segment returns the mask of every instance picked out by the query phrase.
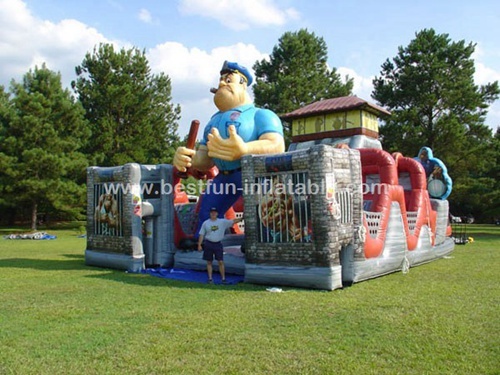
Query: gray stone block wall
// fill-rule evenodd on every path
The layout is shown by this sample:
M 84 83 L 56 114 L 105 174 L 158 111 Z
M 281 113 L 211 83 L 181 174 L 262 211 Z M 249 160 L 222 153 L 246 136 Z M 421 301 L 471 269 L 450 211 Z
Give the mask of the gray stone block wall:
M 143 252 L 141 238 L 141 217 L 134 214 L 134 210 L 136 206 L 134 199 L 135 192 L 140 192 L 140 180 L 141 176 L 139 164 L 131 163 L 123 166 L 103 168 L 101 167 L 91 167 L 87 169 L 87 250 L 100 251 L 111 253 L 117 253 L 132 256 L 140 256 Z M 121 204 L 119 208 L 121 224 L 121 233 L 118 235 L 104 235 L 97 233 L 95 229 L 96 222 L 95 211 L 95 204 L 96 200 L 94 187 L 101 184 L 113 184 L 117 188 L 124 187 L 121 194 Z M 135 185 L 135 191 L 132 190 Z
M 173 192 L 174 185 L 173 166 L 165 164 L 153 165 L 141 165 L 133 163 L 117 167 L 92 167 L 87 170 L 87 238 L 86 260 L 89 264 L 108 267 L 135 269 L 140 268 L 141 259 L 145 260 L 146 265 L 159 265 L 165 267 L 172 267 L 176 249 L 174 242 L 174 207 Z M 109 186 L 119 204 L 119 227 L 110 229 L 96 219 L 96 203 L 101 195 L 110 191 Z M 148 233 L 143 237 L 143 219 L 148 229 Z
M 317 145 L 308 149 L 269 156 L 245 156 L 242 161 L 242 179 L 245 187 L 255 182 L 256 178 L 283 173 L 291 173 L 306 172 L 311 185 L 322 189 L 309 195 L 312 235 L 312 242 L 285 242 L 273 243 L 260 241 L 259 234 L 258 195 L 253 193 L 251 188 L 244 192 L 245 216 L 245 244 L 247 264 L 280 266 L 331 267 L 340 264 L 339 256 L 342 247 L 351 244 L 357 249 L 362 245 L 356 235 L 362 222 L 362 189 L 361 168 L 359 152 L 353 149 L 339 149 L 326 145 Z M 350 212 L 340 212 L 336 202 L 328 194 L 328 188 L 333 186 L 336 198 L 338 192 L 343 192 L 349 202 L 346 209 Z M 350 222 L 344 222 L 347 216 Z

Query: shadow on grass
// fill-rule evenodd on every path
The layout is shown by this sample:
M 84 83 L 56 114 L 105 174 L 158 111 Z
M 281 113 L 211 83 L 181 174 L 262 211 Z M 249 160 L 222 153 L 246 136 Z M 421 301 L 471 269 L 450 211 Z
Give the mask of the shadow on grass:
M 241 283 L 232 285 L 212 285 L 196 282 L 176 280 L 161 278 L 139 273 L 129 273 L 125 271 L 98 267 L 94 267 L 85 265 L 84 255 L 74 254 L 67 254 L 62 255 L 70 260 L 22 258 L 12 258 L 0 260 L 0 269 L 5 268 L 11 268 L 26 269 L 42 271 L 78 271 L 85 270 L 98 272 L 95 274 L 84 276 L 86 277 L 99 279 L 133 285 L 151 286 L 177 288 L 190 289 L 196 288 L 218 290 L 229 290 L 250 291 L 261 290 L 265 287 L 260 287 L 250 284 L 245 284 Z
M 84 254 L 63 254 L 64 257 L 69 258 L 75 259 L 79 259 L 83 262 L 85 258 Z
M 226 291 L 230 290 L 235 291 L 260 291 L 265 290 L 266 286 L 259 286 L 242 282 L 237 284 L 227 285 L 216 284 L 212 285 L 193 281 L 176 280 L 151 276 L 146 274 L 136 273 L 129 273 L 117 270 L 96 268 L 107 271 L 106 273 L 85 276 L 91 278 L 95 278 L 122 283 L 134 285 L 152 286 L 185 289 L 202 289 Z
M 40 259 L 28 258 L 9 258 L 0 260 L 0 268 L 13 268 L 32 269 L 44 271 L 54 271 L 81 270 L 90 268 L 84 265 L 84 255 L 69 254 L 63 255 L 71 260 Z

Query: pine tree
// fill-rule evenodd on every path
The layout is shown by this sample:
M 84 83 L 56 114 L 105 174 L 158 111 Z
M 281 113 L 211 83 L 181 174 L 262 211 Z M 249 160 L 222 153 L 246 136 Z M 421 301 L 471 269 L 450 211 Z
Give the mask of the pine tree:
M 151 74 L 148 62 L 144 52 L 134 48 L 128 50 L 122 49 L 117 53 L 111 44 L 102 44 L 91 53 L 87 53 L 81 65 L 76 68 L 77 80 L 71 83 L 86 111 L 86 115 L 92 130 L 92 137 L 86 150 L 94 165 L 113 166 L 133 162 L 151 164 L 171 162 L 176 147 L 179 141 L 177 133 L 180 107 L 171 104 L 171 80 L 163 73 L 156 75 Z
M 353 80 L 347 76 L 344 83 L 335 68 L 329 68 L 327 63 L 328 55 L 325 40 L 303 29 L 296 32 L 287 32 L 283 34 L 278 43 L 273 49 L 269 61 L 265 59 L 257 62 L 253 66 L 256 77 L 256 83 L 253 88 L 256 105 L 268 107 L 279 115 L 284 114 L 316 101 L 350 95 L 353 87 Z M 289 138 L 289 129 L 287 128 L 287 138 Z
M 468 214 L 481 215 L 481 207 L 493 204 L 493 200 L 485 201 L 486 193 L 498 185 L 490 175 L 492 164 L 497 158 L 491 129 L 484 123 L 489 105 L 497 99 L 500 93 L 497 81 L 478 87 L 474 82 L 475 63 L 472 58 L 475 48 L 475 44 L 462 41 L 455 42 L 450 40 L 448 34 L 438 34 L 432 29 L 426 29 L 417 33 L 415 39 L 411 41 L 407 47 L 399 47 L 397 56 L 391 61 L 387 59 L 382 65 L 381 75 L 373 80 L 374 88 L 372 96 L 378 103 L 391 111 L 392 115 L 380 129 L 383 146 L 389 151 L 398 151 L 410 156 L 417 156 L 418 150 L 423 146 L 432 147 L 435 156 L 444 161 L 454 182 L 453 192 L 449 199 L 454 214 Z
M 415 156 L 421 146 L 425 145 L 432 148 L 435 154 L 453 164 L 459 159 L 453 155 L 470 153 L 480 145 L 481 141 L 491 137 L 491 131 L 484 123 L 488 107 L 499 95 L 498 81 L 479 87 L 474 83 L 474 62 L 471 57 L 476 46 L 471 43 L 466 45 L 465 41 L 452 42 L 447 34 L 436 34 L 434 29 L 420 31 L 407 47 L 399 47 L 398 54 L 392 61 L 386 60 L 382 66 L 381 76 L 374 79 L 374 89 L 372 96 L 379 104 L 391 111 L 392 115 L 381 129 L 384 146 L 391 151 L 398 151 Z
M 8 116 L 3 117 L 2 152 L 9 161 L 8 167 L 2 169 L 2 180 L 7 183 L 3 186 L 4 199 L 8 199 L 10 204 L 22 209 L 29 208 L 31 215 L 31 229 L 36 231 L 37 215 L 40 209 L 61 211 L 75 216 L 82 213 L 86 196 L 86 190 L 82 177 L 88 162 L 81 150 L 90 135 L 82 108 L 73 98 L 68 90 L 63 90 L 61 83 L 61 76 L 51 71 L 44 65 L 40 68 L 36 67 L 25 75 L 22 83 L 12 82 L 11 89 L 12 98 L 8 106 Z M 1 105 L 5 108 L 5 95 Z

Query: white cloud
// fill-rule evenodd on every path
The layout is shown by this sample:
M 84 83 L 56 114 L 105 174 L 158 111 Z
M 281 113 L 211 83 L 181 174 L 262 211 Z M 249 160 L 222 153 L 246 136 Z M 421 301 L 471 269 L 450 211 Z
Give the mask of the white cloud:
M 353 94 L 365 100 L 376 104 L 374 100 L 370 97 L 373 90 L 373 86 L 372 82 L 374 77 L 364 77 L 356 73 L 356 71 L 352 69 L 344 67 L 338 67 L 337 71 L 343 79 L 347 75 L 354 80 Z M 496 81 L 500 81 L 500 72 L 499 72 L 487 67 L 480 62 L 475 61 L 476 70 L 474 78 L 476 84 L 482 85 Z M 498 126 L 500 126 L 500 101 L 496 100 L 489 108 L 485 124 L 495 131 Z
M 70 82 L 76 78 L 74 68 L 82 62 L 86 53 L 91 52 L 96 44 L 112 43 L 95 29 L 73 19 L 68 19 L 55 23 L 42 20 L 34 16 L 21 0 L 0 0 L 0 58 L 2 65 L 0 72 L 0 84 L 7 86 L 12 78 L 19 82 L 28 70 L 45 63 L 49 69 L 61 72 L 64 86 L 69 87 Z M 181 136 L 187 133 L 191 120 L 197 118 L 203 123 L 207 122 L 216 109 L 212 101 L 212 95 L 209 91 L 210 87 L 218 85 L 219 72 L 224 60 L 236 61 L 250 69 L 255 61 L 268 57 L 253 45 L 240 43 L 234 45 L 218 47 L 206 52 L 198 48 L 189 48 L 177 42 L 166 42 L 148 50 L 147 55 L 153 73 L 163 72 L 169 76 L 172 82 L 173 103 L 181 105 L 182 113 L 179 132 Z M 115 46 L 129 48 L 124 42 L 115 42 Z
M 75 77 L 74 68 L 81 63 L 86 52 L 92 50 L 94 46 L 102 42 L 110 42 L 95 29 L 73 19 L 62 20 L 57 24 L 34 17 L 24 3 L 20 0 L 0 0 L 0 53 L 0 58 L 2 65 L 0 72 L 0 84 L 7 86 L 12 78 L 19 82 L 25 73 L 36 65 L 40 66 L 45 62 L 48 68 L 62 73 L 63 84 L 67 85 Z
M 373 90 L 373 86 L 372 81 L 374 77 L 364 77 L 356 73 L 353 69 L 344 67 L 338 67 L 337 72 L 342 78 L 343 81 L 346 75 L 354 80 L 353 90 L 353 94 L 362 99 L 371 102 L 375 102 L 371 98 L 371 94 Z
M 301 17 L 299 13 L 295 8 L 280 9 L 272 0 L 254 0 L 250 1 L 232 0 L 181 0 L 179 4 L 179 10 L 182 14 L 191 15 L 196 15 L 217 20 L 223 25 L 234 30 L 243 30 L 248 29 L 253 26 L 263 27 L 270 26 L 282 26 L 290 20 L 295 20 Z
M 481 62 L 476 61 L 475 66 L 476 70 L 474 76 L 475 83 L 478 85 L 484 85 L 496 81 L 500 81 L 500 72 L 486 66 Z M 500 101 L 496 100 L 488 109 L 488 114 L 486 120 L 486 124 L 495 131 L 498 126 L 500 126 Z
M 94 47 L 100 43 L 112 43 L 119 47 L 131 48 L 127 43 L 109 40 L 94 28 L 74 19 L 66 19 L 56 23 L 44 20 L 34 16 L 23 0 L 0 0 L 0 59 L 1 63 L 0 76 L 0 85 L 8 86 L 9 82 L 14 79 L 19 82 L 27 71 L 45 62 L 49 69 L 61 72 L 64 86 L 69 86 L 70 81 L 76 78 L 74 68 L 81 63 L 86 53 L 92 51 Z M 218 73 L 224 60 L 236 61 L 250 69 L 254 62 L 268 57 L 253 45 L 241 43 L 204 50 L 169 41 L 150 49 L 147 54 L 153 73 L 163 72 L 171 78 L 172 84 L 173 103 L 181 105 L 182 113 L 179 132 L 181 136 L 186 135 L 191 120 L 195 118 L 205 124 L 216 110 L 209 88 L 218 84 Z M 293 9 L 279 10 L 272 1 L 246 1 L 236 4 L 233 0 L 205 1 L 199 3 L 195 0 L 181 0 L 181 6 L 187 9 L 194 8 L 202 9 L 207 4 L 214 9 L 213 13 L 222 15 L 218 19 L 226 21 L 233 18 L 225 15 L 232 14 L 235 8 L 248 25 L 280 23 L 298 16 Z M 500 80 L 500 71 L 492 69 L 486 53 L 477 46 L 475 55 L 476 61 L 476 69 L 475 80 L 478 85 Z M 342 77 L 348 75 L 354 79 L 354 94 L 371 102 L 372 82 L 373 77 L 365 77 L 358 74 L 352 69 L 341 66 L 338 70 Z M 500 124 L 500 100 L 490 107 L 486 123 L 495 129 Z M 151 15 L 144 9 L 143 17 L 147 20 Z M 273 15 L 269 21 L 267 15 Z
M 142 8 L 144 9 L 140 9 L 138 16 L 139 20 L 145 23 L 149 23 L 148 24 L 152 23 L 152 16 L 150 12 L 146 9 Z
M 475 69 L 474 80 L 476 85 L 484 85 L 496 81 L 500 81 L 500 71 L 494 69 L 488 66 L 491 64 L 498 61 L 500 57 L 500 49 L 488 49 L 487 51 L 479 44 L 477 44 L 472 57 L 474 59 Z M 497 127 L 500 127 L 500 101 L 497 99 L 488 109 L 488 114 L 485 123 L 496 132 Z
M 147 56 L 153 73 L 163 72 L 169 76 L 172 82 L 173 103 L 181 103 L 182 110 L 179 134 L 182 136 L 188 133 L 190 121 L 198 118 L 202 124 L 206 123 L 217 109 L 215 107 L 212 101 L 213 94 L 209 93 L 210 88 L 218 86 L 219 72 L 225 60 L 237 62 L 246 67 L 253 73 L 252 66 L 257 60 L 261 60 L 267 57 L 253 45 L 240 43 L 229 46 L 218 47 L 210 51 L 206 51 L 196 48 L 189 48 L 177 42 L 166 42 L 148 51 Z
M 476 84 L 480 85 L 484 85 L 496 81 L 500 81 L 500 72 L 496 71 L 495 70 L 484 65 L 483 63 L 476 61 L 475 64 L 475 69 L 474 80 Z
M 497 101 L 493 104 L 491 105 L 488 111 L 488 115 L 487 117 L 486 124 L 495 132 L 498 127 L 500 127 L 500 104 L 497 99 Z

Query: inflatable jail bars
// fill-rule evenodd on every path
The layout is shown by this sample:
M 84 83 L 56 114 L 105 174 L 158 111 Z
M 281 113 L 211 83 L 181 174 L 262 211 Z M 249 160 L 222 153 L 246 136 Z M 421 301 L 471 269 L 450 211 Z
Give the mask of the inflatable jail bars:
M 92 266 L 120 269 L 137 272 L 149 265 L 172 267 L 175 251 L 174 242 L 173 223 L 174 211 L 173 192 L 164 190 L 173 183 L 173 166 L 164 164 L 158 165 L 142 165 L 131 163 L 116 167 L 88 167 L 87 172 L 87 245 L 85 253 L 85 264 Z
M 342 247 L 352 246 L 355 250 L 360 247 L 362 238 L 359 234 L 359 229 L 362 225 L 362 204 L 361 167 L 359 151 L 352 149 L 341 149 L 325 145 L 315 145 L 307 149 L 268 156 L 245 156 L 242 160 L 242 171 L 243 185 L 247 187 L 253 184 L 254 188 L 244 194 L 245 218 L 245 282 L 269 285 L 283 285 L 330 290 L 342 287 L 342 270 L 340 262 L 340 254 Z M 287 202 L 278 215 L 279 208 L 273 207 L 273 201 Z M 277 190 L 284 186 L 289 187 L 285 195 Z

